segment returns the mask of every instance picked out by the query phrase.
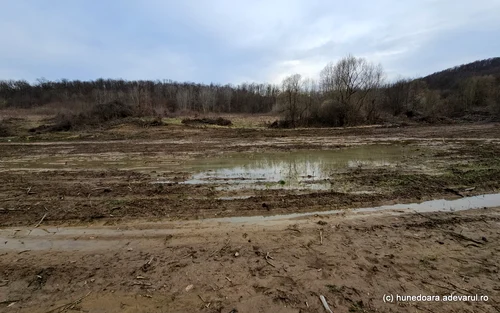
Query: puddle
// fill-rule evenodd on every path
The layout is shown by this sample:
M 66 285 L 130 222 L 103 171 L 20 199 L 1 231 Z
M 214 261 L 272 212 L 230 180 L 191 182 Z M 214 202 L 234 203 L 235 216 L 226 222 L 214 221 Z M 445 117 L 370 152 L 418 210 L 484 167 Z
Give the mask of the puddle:
M 242 154 L 232 154 L 224 157 L 191 161 L 185 166 L 194 173 L 190 178 L 180 184 L 211 184 L 218 185 L 215 190 L 268 189 L 296 189 L 325 190 L 330 189 L 329 177 L 335 172 L 344 169 L 363 167 L 375 168 L 393 166 L 411 154 L 414 148 L 394 145 L 366 145 L 334 150 L 314 150 L 285 152 Z
M 347 213 L 351 215 L 381 212 L 392 215 L 419 212 L 449 212 L 500 206 L 500 194 L 488 194 L 484 195 L 464 198 L 453 200 L 436 200 L 419 203 L 389 205 L 385 206 L 354 209 L 350 210 L 337 210 L 270 216 L 258 216 L 215 218 L 181 222 L 177 221 L 173 222 L 165 221 L 150 224 L 145 228 L 135 228 L 141 225 L 128 226 L 124 225 L 123 228 L 109 227 L 55 227 L 31 229 L 22 229 L 12 228 L 0 229 L 0 240 L 3 250 L 33 251 L 38 250 L 67 250 L 94 251 L 98 249 L 111 249 L 117 247 L 129 248 L 131 240 L 139 240 L 138 245 L 143 240 L 154 238 L 162 239 L 167 235 L 183 234 L 187 231 L 192 232 L 204 226 L 208 229 L 214 229 L 214 225 L 219 228 L 221 223 L 238 224 L 255 224 L 270 227 L 291 222 L 289 220 L 318 215 L 333 215 Z
M 218 200 L 229 201 L 233 200 L 248 199 L 252 197 L 253 196 L 225 196 L 223 197 L 219 197 L 217 198 Z
M 375 207 L 361 208 L 349 210 L 337 210 L 302 213 L 296 213 L 284 215 L 266 216 L 250 216 L 206 219 L 202 221 L 210 222 L 248 223 L 253 224 L 269 221 L 286 220 L 317 215 L 330 215 L 339 214 L 347 212 L 352 213 L 365 213 L 385 211 L 393 211 L 393 213 L 407 213 L 418 212 L 422 213 L 429 212 L 452 212 L 473 209 L 478 209 L 486 207 L 495 207 L 500 206 L 500 194 L 489 194 L 477 196 L 468 197 L 452 200 L 446 200 L 442 199 L 423 202 L 421 203 L 399 204 Z

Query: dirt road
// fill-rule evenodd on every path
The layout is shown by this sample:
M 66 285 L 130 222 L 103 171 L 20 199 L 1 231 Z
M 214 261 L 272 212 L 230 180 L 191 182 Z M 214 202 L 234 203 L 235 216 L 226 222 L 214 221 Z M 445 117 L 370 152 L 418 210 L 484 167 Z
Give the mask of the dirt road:
M 75 310 L 89 312 L 237 312 L 324 312 L 318 295 L 324 295 L 334 312 L 494 312 L 500 310 L 499 249 L 496 243 L 500 238 L 500 207 L 451 213 L 399 214 L 397 212 L 357 213 L 243 223 L 196 221 L 151 223 L 143 220 L 104 226 L 101 222 L 78 227 L 5 228 L 0 233 L 4 241 L 0 261 L 2 285 L 0 289 L 1 312 L 69 312 Z M 422 302 L 417 301 L 383 302 L 384 295 L 403 296 L 467 296 L 477 295 L 489 297 L 487 301 Z

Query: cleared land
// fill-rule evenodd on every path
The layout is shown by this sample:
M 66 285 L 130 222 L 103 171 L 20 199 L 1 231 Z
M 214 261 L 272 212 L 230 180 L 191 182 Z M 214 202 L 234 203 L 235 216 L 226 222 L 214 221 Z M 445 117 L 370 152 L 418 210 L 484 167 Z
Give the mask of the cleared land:
M 499 248 L 495 243 L 500 235 L 499 210 L 494 208 L 458 212 L 414 214 L 354 214 L 348 209 L 493 193 L 500 189 L 500 127 L 495 124 L 460 124 L 440 126 L 378 127 L 279 130 L 256 127 L 250 121 L 233 119 L 233 127 L 183 126 L 171 119 L 166 126 L 143 128 L 129 124 L 118 125 L 102 131 L 48 134 L 11 138 L 0 143 L 0 232 L 5 246 L 0 251 L 0 309 L 13 311 L 40 312 L 80 309 L 95 312 L 232 312 L 318 312 L 322 310 L 318 295 L 325 295 L 335 312 L 490 312 L 499 310 Z M 489 296 L 489 302 L 383 303 L 382 294 L 427 295 L 476 294 Z M 344 210 L 346 214 L 257 223 L 237 223 L 203 220 L 209 218 L 336 210 Z M 271 168 L 279 168 L 279 181 L 248 182 L 217 164 L 234 162 L 233 169 L 242 167 L 249 171 Z M 295 186 L 293 173 L 303 173 L 300 167 L 314 152 L 319 161 L 307 167 L 315 172 Z M 247 167 L 241 163 L 241 152 L 250 156 Z M 282 179 L 283 165 L 295 168 Z M 357 153 L 374 157 L 370 159 L 356 157 Z M 344 160 L 338 163 L 328 161 L 337 158 Z M 208 162 L 214 169 L 201 166 Z

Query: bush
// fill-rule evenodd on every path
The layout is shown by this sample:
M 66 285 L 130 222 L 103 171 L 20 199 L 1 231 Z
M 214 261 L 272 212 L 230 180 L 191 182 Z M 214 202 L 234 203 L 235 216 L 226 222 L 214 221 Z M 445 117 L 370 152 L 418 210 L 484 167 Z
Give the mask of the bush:
M 89 114 L 89 118 L 94 121 L 105 122 L 112 120 L 120 119 L 128 117 L 135 115 L 134 114 L 132 107 L 119 101 L 113 101 L 111 102 L 98 104 L 93 107 Z
M 118 101 L 114 101 L 106 103 L 98 104 L 88 111 L 88 112 L 76 114 L 66 113 L 58 113 L 53 120 L 54 124 L 50 125 L 44 125 L 28 130 L 31 132 L 44 132 L 67 131 L 74 129 L 81 129 L 87 127 L 96 127 L 101 125 L 101 124 L 130 117 L 134 115 L 134 111 L 131 106 Z
M 182 124 L 188 125 L 195 124 L 206 124 L 211 125 L 226 126 L 230 126 L 233 124 L 230 120 L 222 118 L 223 117 L 220 117 L 216 118 L 193 118 L 195 119 L 186 118 L 182 120 Z

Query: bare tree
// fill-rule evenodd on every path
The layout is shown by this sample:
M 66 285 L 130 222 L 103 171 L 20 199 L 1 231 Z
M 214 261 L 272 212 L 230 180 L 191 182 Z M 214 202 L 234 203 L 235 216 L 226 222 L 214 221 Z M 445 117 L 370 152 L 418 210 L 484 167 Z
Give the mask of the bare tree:
M 282 88 L 281 93 L 279 97 L 279 110 L 292 125 L 294 127 L 295 127 L 303 112 L 304 111 L 300 101 L 302 84 L 302 78 L 300 74 L 294 74 L 283 79 L 282 84 Z
M 213 111 L 216 101 L 216 92 L 213 88 L 209 87 L 205 87 L 200 90 L 199 94 L 199 98 L 203 113 L 210 112 L 208 111 Z
M 233 92 L 232 88 L 228 87 L 225 87 L 223 90 L 223 98 L 224 104 L 223 106 L 226 111 L 227 112 L 231 112 L 231 104 L 233 93 Z
M 176 94 L 176 99 L 178 107 L 179 110 L 183 111 L 187 111 L 189 110 L 190 102 L 190 94 L 188 90 L 186 89 L 179 89 Z
M 316 81 L 307 77 L 303 82 L 302 86 L 302 90 L 304 97 L 304 115 L 310 118 L 317 115 L 319 107 L 319 94 L 318 85 Z
M 329 63 L 320 73 L 321 84 L 322 90 L 327 98 L 339 103 L 346 112 L 346 119 L 342 124 L 348 124 L 357 123 L 362 116 L 363 112 L 363 107 L 370 107 L 368 111 L 373 112 L 372 106 L 375 104 L 376 99 L 375 94 L 379 89 L 383 81 L 383 70 L 381 66 L 370 63 L 363 58 L 359 58 L 349 55 L 335 64 Z

